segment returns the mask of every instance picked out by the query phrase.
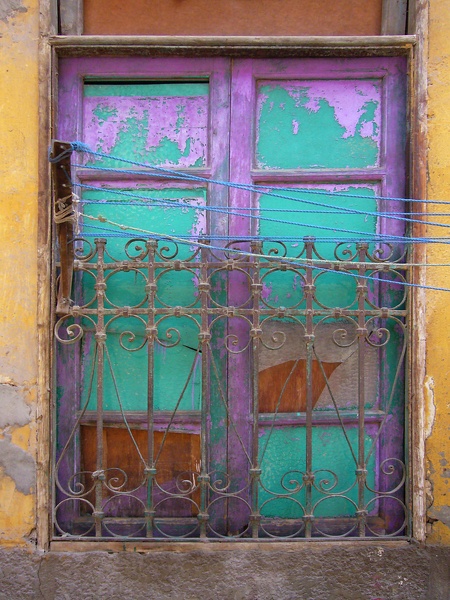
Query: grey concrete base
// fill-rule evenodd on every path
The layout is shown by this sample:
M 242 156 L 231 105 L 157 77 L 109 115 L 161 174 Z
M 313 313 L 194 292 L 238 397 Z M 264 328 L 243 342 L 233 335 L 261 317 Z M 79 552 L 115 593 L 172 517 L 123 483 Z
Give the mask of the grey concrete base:
M 158 599 L 195 600 L 199 599 L 262 600 L 268 599 L 349 600 L 448 600 L 450 596 L 450 549 L 435 546 L 423 548 L 415 544 L 400 546 L 356 544 L 298 544 L 290 548 L 265 547 L 220 549 L 205 547 L 179 552 L 173 550 L 142 553 L 123 552 L 119 553 L 95 552 L 35 553 L 24 550 L 0 550 L 0 600 L 37 599 L 53 600 L 112 599 Z

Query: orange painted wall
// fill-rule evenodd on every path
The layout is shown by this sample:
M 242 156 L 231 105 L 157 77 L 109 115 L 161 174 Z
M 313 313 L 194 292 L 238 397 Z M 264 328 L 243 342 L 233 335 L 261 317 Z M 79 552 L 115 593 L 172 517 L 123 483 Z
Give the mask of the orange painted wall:
M 84 34 L 170 35 L 284 35 L 288 36 L 311 35 L 379 35 L 381 26 L 381 12 L 382 0 L 186 0 L 127 0 L 84 0 Z

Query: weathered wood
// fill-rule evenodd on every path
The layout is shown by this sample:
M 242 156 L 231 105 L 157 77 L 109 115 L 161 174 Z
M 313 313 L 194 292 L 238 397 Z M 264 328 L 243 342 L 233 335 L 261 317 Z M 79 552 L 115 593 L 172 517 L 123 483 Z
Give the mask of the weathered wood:
M 233 67 L 235 78 L 230 92 L 231 102 L 231 112 L 235 117 L 232 127 L 220 129 L 220 119 L 211 119 L 218 131 L 230 131 L 230 155 L 232 159 L 233 168 L 230 175 L 231 180 L 255 183 L 248 179 L 252 163 L 252 142 L 254 138 L 254 132 L 250 129 L 251 123 L 256 123 L 255 130 L 259 126 L 260 141 L 262 132 L 267 136 L 269 132 L 262 127 L 262 119 L 254 119 L 252 115 L 257 105 L 254 100 L 255 91 L 253 83 L 256 77 L 267 82 L 271 79 L 279 77 L 281 71 L 291 87 L 298 91 L 299 87 L 303 91 L 305 77 L 313 77 L 315 82 L 320 74 L 321 80 L 333 78 L 333 94 L 338 80 L 336 75 L 340 75 L 343 83 L 339 85 L 340 97 L 344 99 L 346 108 L 352 107 L 351 113 L 353 120 L 353 131 L 356 131 L 356 126 L 361 109 L 357 107 L 361 104 L 361 89 L 368 91 L 364 102 L 369 98 L 377 105 L 381 105 L 380 87 L 375 88 L 371 77 L 372 73 L 380 79 L 380 69 L 388 69 L 390 73 L 395 74 L 402 73 L 401 79 L 385 77 L 383 84 L 388 101 L 392 98 L 397 98 L 399 102 L 392 102 L 389 106 L 389 110 L 380 122 L 381 114 L 370 119 L 378 126 L 370 128 L 369 135 L 374 135 L 374 132 L 379 130 L 380 123 L 386 128 L 386 147 L 385 154 L 389 160 L 384 161 L 382 157 L 377 161 L 372 157 L 362 159 L 366 168 L 370 168 L 377 163 L 393 165 L 400 171 L 395 175 L 399 178 L 394 184 L 399 187 L 393 187 L 393 178 L 389 179 L 386 189 L 387 194 L 399 197 L 404 194 L 404 173 L 402 136 L 398 135 L 398 127 L 402 127 L 405 123 L 404 112 L 405 99 L 404 88 L 404 72 L 406 61 L 401 59 L 373 60 L 358 59 L 351 64 L 342 65 L 343 61 L 323 61 L 322 65 L 317 65 L 317 61 L 292 61 L 288 64 L 282 64 L 278 61 L 255 61 L 246 60 L 234 61 Z M 240 440 L 235 433 L 229 435 L 226 448 L 226 456 L 231 466 L 230 471 L 234 479 L 246 477 L 248 462 L 238 442 L 243 439 L 242 445 L 245 451 L 248 447 L 248 417 L 249 413 L 248 400 L 252 395 L 248 392 L 248 383 L 251 379 L 252 373 L 249 374 L 249 362 L 243 354 L 243 359 L 233 357 L 228 361 L 230 366 L 227 391 L 230 401 L 227 405 L 227 415 L 232 423 L 235 431 L 239 430 Z M 105 58 L 104 60 L 98 61 L 91 59 L 83 61 L 72 60 L 64 61 L 65 64 L 61 66 L 62 72 L 77 63 L 81 73 L 100 74 L 107 75 L 111 73 L 118 77 L 124 72 L 129 77 L 134 71 L 141 79 L 146 73 L 145 68 L 149 69 L 147 62 L 153 62 L 157 64 L 158 76 L 162 77 L 166 73 L 171 74 L 175 72 L 179 76 L 181 66 L 177 63 L 177 71 L 171 61 L 150 61 L 135 59 L 117 59 Z M 238 271 L 237 276 L 229 279 L 229 292 L 227 305 L 236 306 L 245 306 L 247 302 L 247 288 L 244 284 L 241 289 L 232 289 L 235 283 L 241 284 L 243 272 Z M 235 213 L 230 221 L 230 232 L 239 239 L 240 235 L 246 235 L 248 224 L 240 218 L 243 216 Z M 251 198 L 246 197 L 241 189 L 238 194 L 230 194 L 230 206 L 245 209 L 250 206 Z M 76 131 L 76 115 L 71 111 L 67 111 L 64 134 L 65 139 L 74 139 L 72 130 Z M 256 158 L 256 164 L 263 163 L 276 173 L 286 165 L 269 158 L 267 152 L 261 152 L 259 156 L 263 156 L 267 158 Z M 362 82 L 358 84 L 359 93 L 350 87 L 356 85 L 349 78 L 350 73 L 360 74 L 362 72 L 368 78 L 366 83 Z M 94 121 L 88 118 L 84 121 L 93 124 L 93 136 L 90 140 L 83 135 L 82 140 L 87 140 L 92 147 L 97 147 L 96 137 L 100 136 L 99 129 Z M 288 129 L 293 131 L 292 136 L 297 135 L 297 131 L 289 126 L 294 122 L 298 123 L 297 118 L 298 107 L 293 107 L 292 114 L 288 112 L 284 120 L 289 125 Z M 315 122 L 314 131 L 321 134 L 326 130 L 325 126 L 330 119 L 330 115 L 327 111 L 321 120 Z M 305 163 L 295 163 L 295 167 L 311 168 L 318 163 L 315 158 L 306 155 Z M 262 106 L 268 101 L 264 99 L 266 92 L 270 95 L 276 88 L 276 94 L 280 94 L 281 86 L 277 85 L 271 90 L 265 89 L 264 93 L 257 87 Z M 73 88 L 65 84 L 62 89 L 70 90 L 70 96 L 64 99 L 63 93 L 61 106 L 71 107 Z M 122 435 L 128 436 L 126 431 L 111 427 L 110 437 L 119 439 Z M 222 423 L 216 418 L 217 424 L 212 420 L 212 431 L 220 433 L 226 430 Z M 327 93 L 316 90 L 316 96 L 310 91 L 310 99 L 326 97 L 330 99 L 331 92 Z M 111 445 L 106 442 L 96 451 L 101 458 L 103 448 L 109 452 Z M 230 338 L 236 331 L 236 339 L 239 339 L 240 329 L 237 323 L 235 330 L 228 328 Z M 344 164 L 338 163 L 341 168 L 349 163 L 347 155 L 341 147 L 340 157 L 346 158 Z M 308 383 L 308 394 L 314 387 L 314 377 L 310 377 Z M 233 522 L 232 532 L 242 529 L 240 522 Z M 280 455 L 276 446 L 269 450 L 273 456 Z M 212 152 L 212 160 L 217 156 L 226 155 L 226 152 Z M 311 393 L 308 402 L 308 412 L 310 416 L 312 409 Z M 87 449 L 82 453 L 86 458 L 93 454 L 92 450 Z M 238 489 L 245 489 L 246 479 L 238 484 Z M 222 106 L 214 98 L 211 103 L 211 107 Z M 224 444 L 216 449 L 223 457 Z M 202 61 L 203 74 L 208 72 L 205 68 L 207 60 Z M 189 64 L 191 78 L 197 72 Z M 214 89 L 214 70 L 210 79 L 212 89 Z M 145 432 L 139 431 L 135 436 L 145 438 Z M 103 417 L 98 429 L 101 438 L 103 422 Z M 325 161 L 325 166 L 332 169 L 336 163 L 330 164 Z M 215 135 L 223 140 L 228 140 L 227 135 Z M 84 469 L 93 470 L 94 466 L 85 464 Z M 220 464 L 219 459 L 223 460 L 219 455 L 217 460 L 213 461 L 213 465 Z M 374 175 L 369 171 L 368 179 L 371 183 Z M 292 287 L 298 292 L 300 288 L 298 282 Z M 287 298 L 291 296 L 291 291 L 284 289 Z M 352 124 L 347 123 L 342 127 L 346 127 L 350 131 Z M 335 127 L 335 120 L 331 114 L 331 125 Z M 104 468 L 96 463 L 95 470 L 100 470 Z M 295 455 L 292 449 L 296 449 L 291 445 L 289 455 Z M 85 95 L 85 107 L 88 103 L 86 98 L 90 98 L 89 94 Z M 253 369 L 253 376 L 258 372 L 258 368 Z M 390 448 L 389 438 L 386 442 L 386 447 Z M 283 88 L 283 93 L 288 95 L 292 99 L 288 92 Z M 356 152 L 355 156 L 360 160 L 360 153 Z M 393 419 L 390 419 L 389 427 L 393 426 Z M 314 88 L 314 84 L 309 84 L 308 89 Z M 73 77 L 75 71 L 71 70 L 69 74 Z M 327 151 L 322 151 L 324 156 L 328 157 Z M 394 85 L 396 94 L 395 96 L 392 91 Z M 367 231 L 360 227 L 357 231 Z M 174 369 L 169 377 L 174 377 Z M 202 465 L 206 465 L 206 460 L 202 460 Z M 228 108 L 228 102 L 222 104 Z M 333 183 L 333 192 L 337 186 Z M 209 397 L 205 394 L 205 403 Z M 276 232 L 272 230 L 271 238 Z M 269 136 L 265 141 L 273 139 Z M 207 385 L 202 385 L 204 391 Z M 395 437 L 387 434 L 388 438 Z M 374 225 L 369 223 L 368 228 Z M 288 445 L 282 440 L 285 447 Z M 127 370 L 129 377 L 131 371 Z M 239 517 L 237 509 L 235 514 Z M 343 302 L 346 307 L 348 302 Z M 118 447 L 119 443 L 112 446 Z M 349 182 L 353 181 L 350 176 Z M 270 147 L 267 143 L 265 147 Z M 324 150 L 329 150 L 328 146 Z M 297 158 L 299 153 L 295 153 Z M 148 371 L 153 374 L 153 370 Z M 72 396 L 68 401 L 72 401 Z M 127 469 L 132 468 L 127 465 Z M 115 98 L 114 103 L 118 102 Z M 279 303 L 278 299 L 274 302 Z M 85 431 L 90 428 L 86 427 Z M 98 97 L 102 97 L 100 93 Z M 266 455 L 270 458 L 270 454 Z
M 170 411 L 158 410 L 154 416 L 154 421 L 155 427 L 159 425 L 166 427 L 170 421 L 173 427 L 171 428 L 184 426 L 188 423 L 192 430 L 197 429 L 200 422 L 200 411 L 178 411 L 175 415 Z M 147 417 L 147 413 L 142 411 L 128 410 L 123 412 L 127 422 L 137 428 L 148 429 Z M 117 411 L 103 411 L 104 422 L 109 426 L 120 427 L 125 427 L 124 421 L 117 422 Z M 81 419 L 81 423 L 87 425 L 95 425 L 96 421 L 96 411 L 92 411 L 86 410 Z
M 282 413 L 289 412 L 305 412 L 307 387 L 306 372 L 306 360 L 301 358 L 297 361 L 292 360 L 272 366 L 259 372 L 259 413 L 275 413 L 278 403 L 278 412 Z M 314 360 L 312 364 L 313 396 L 313 407 L 315 406 L 326 384 L 319 362 Z M 328 379 L 333 372 L 340 364 L 324 362 L 322 366 Z
M 410 400 L 411 446 L 410 464 L 412 475 L 411 501 L 413 518 L 413 535 L 416 540 L 424 542 L 426 538 L 425 449 L 425 409 L 424 384 L 426 373 L 426 321 L 423 317 L 426 309 L 426 290 L 417 287 L 412 294 L 412 313 L 411 334 L 412 352 L 410 352 L 410 381 L 411 393 Z M 412 82 L 411 117 L 411 198 L 425 199 L 427 190 L 427 76 L 428 0 L 412 0 L 410 10 L 412 14 L 410 25 L 417 34 L 419 42 L 414 51 L 411 75 Z M 426 244 L 414 244 L 412 259 L 414 263 L 426 264 Z M 416 284 L 426 284 L 426 269 L 415 267 L 412 273 L 412 281 Z M 420 223 L 415 223 L 412 232 L 415 237 L 424 237 L 426 233 L 426 226 Z M 416 203 L 414 207 L 419 213 L 425 213 L 427 209 L 426 203 Z
M 103 464 L 110 487 L 120 488 L 121 493 L 131 492 L 145 503 L 147 488 L 144 472 L 145 465 L 141 458 L 148 462 L 147 443 L 147 432 L 133 428 L 130 431 L 107 426 L 103 430 Z M 155 455 L 159 457 L 156 467 L 157 471 L 156 478 L 158 485 L 172 493 L 178 493 L 187 489 L 182 480 L 191 479 L 195 486 L 194 473 L 200 473 L 200 436 L 195 434 L 169 432 L 165 433 L 156 431 L 154 435 Z M 82 426 L 80 435 L 82 470 L 86 475 L 85 485 L 88 489 L 92 487 L 92 491 L 86 496 L 88 500 L 94 503 L 93 479 L 87 474 L 96 471 L 96 428 Z M 107 505 L 108 516 L 138 517 L 142 506 L 129 496 L 123 496 L 117 508 L 113 501 Z M 177 507 L 178 516 L 190 516 L 195 514 L 196 506 L 191 502 L 181 502 L 182 506 L 172 507 L 172 514 Z M 170 509 L 174 501 L 166 498 L 159 507 L 157 515 L 162 517 L 171 515 Z M 197 504 L 200 498 L 198 489 L 187 496 Z M 116 494 L 110 489 L 105 489 L 105 501 Z M 156 490 L 156 503 L 165 497 Z
M 60 36 L 51 38 L 50 42 L 61 56 L 106 55 L 191 55 L 266 56 L 290 56 L 294 57 L 311 56 L 382 56 L 408 54 L 416 42 L 415 36 L 389 36 L 313 36 L 309 37 L 285 36 L 280 37 L 272 36 L 248 37 L 238 36 L 85 36 L 81 37 L 71 36 Z
M 407 28 L 407 34 L 416 35 L 417 31 L 417 28 L 416 24 L 417 20 L 418 4 L 421 0 L 408 0 Z
M 301 538 L 286 542 L 282 542 L 275 539 L 253 539 L 247 538 L 243 541 L 229 541 L 218 538 L 191 539 L 185 542 L 164 540 L 156 538 L 143 541 L 98 541 L 93 538 L 90 540 L 52 541 L 50 550 L 57 552 L 82 552 L 97 551 L 120 552 L 134 552 L 144 553 L 157 551 L 172 552 L 190 552 L 194 550 L 203 549 L 208 552 L 231 552 L 236 552 L 237 548 L 244 551 L 256 548 L 260 551 L 287 551 L 292 550 L 301 551 L 302 543 L 308 542 L 304 551 L 309 553 L 311 545 L 316 548 L 335 547 L 336 542 L 325 538 L 312 538 L 308 540 Z M 404 540 L 383 540 L 376 537 L 376 546 L 390 548 L 406 548 L 411 544 Z M 354 548 L 363 544 L 373 544 L 373 537 L 368 540 L 356 542 L 350 538 L 343 538 L 339 539 L 339 544 Z
M 52 323 L 50 310 L 52 291 L 51 213 L 50 176 L 50 167 L 48 159 L 48 148 L 50 143 L 52 126 L 51 122 L 52 78 L 51 60 L 52 50 L 48 43 L 48 36 L 57 33 L 57 11 L 56 0 L 40 3 L 39 74 L 39 146 L 38 165 L 39 175 L 37 209 L 37 324 L 37 379 L 36 422 L 36 436 L 39 441 L 36 446 L 36 533 L 38 549 L 48 550 L 50 535 L 50 491 L 51 425 L 50 402 L 51 372 L 51 341 Z
M 52 172 L 54 188 L 54 217 L 56 225 L 59 245 L 61 270 L 56 314 L 60 315 L 67 314 L 69 309 L 73 272 L 73 262 L 74 258 L 73 239 L 72 191 L 70 157 L 71 144 L 66 142 L 52 141 L 51 159 L 56 160 L 52 164 Z
M 381 35 L 404 35 L 406 32 L 406 26 L 407 8 L 408 0 L 383 0 L 382 11 L 382 16 Z
M 59 0 L 60 30 L 61 35 L 81 35 L 83 32 L 83 0 Z

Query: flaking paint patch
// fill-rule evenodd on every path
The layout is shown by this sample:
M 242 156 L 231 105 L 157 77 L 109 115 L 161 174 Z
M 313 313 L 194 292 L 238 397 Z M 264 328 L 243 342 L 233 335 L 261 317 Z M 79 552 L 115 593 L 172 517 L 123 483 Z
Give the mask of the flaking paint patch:
M 433 376 L 427 376 L 424 383 L 425 391 L 425 421 L 424 426 L 425 438 L 427 438 L 431 435 L 435 419 L 436 413 L 435 395 L 434 394 L 435 382 Z
M 441 522 L 450 528 L 450 506 L 443 506 L 441 507 L 431 507 L 428 512 L 428 516 Z
M 23 426 L 30 422 L 31 416 L 31 410 L 25 401 L 23 394 L 23 390 L 19 387 L 16 386 L 11 383 L 0 383 L 0 428 L 4 428 L 10 426 Z
M 381 90 L 379 81 L 372 80 L 333 80 L 307 81 L 261 82 L 258 92 L 257 161 L 259 168 L 313 168 L 317 167 L 338 168 L 352 167 L 361 168 L 378 164 L 380 150 L 381 120 Z
M 25 451 L 11 442 L 11 436 L 6 434 L 4 438 L 0 440 L 0 466 L 3 467 L 5 474 L 9 476 L 15 483 L 17 490 L 23 494 L 28 495 L 34 492 L 35 483 L 36 467 L 34 459 Z
M 9 19 L 13 18 L 16 13 L 22 13 L 27 12 L 27 8 L 23 4 L 21 0 L 0 0 L 0 21 L 7 23 Z
M 110 85 L 94 84 L 85 86 L 84 115 L 84 138 L 87 144 L 102 152 L 130 160 L 144 161 L 151 164 L 169 166 L 198 167 L 206 165 L 207 156 L 208 102 L 208 84 L 190 84 L 150 85 Z M 114 166 L 114 161 L 107 159 L 102 163 Z

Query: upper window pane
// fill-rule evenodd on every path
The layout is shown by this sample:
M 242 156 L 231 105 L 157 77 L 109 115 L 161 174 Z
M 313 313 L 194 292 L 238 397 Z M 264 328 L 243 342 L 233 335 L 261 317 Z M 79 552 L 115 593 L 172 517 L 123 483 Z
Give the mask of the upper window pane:
M 350 168 L 357 169 L 378 166 L 380 158 L 381 98 L 382 85 L 380 79 L 302 80 L 259 81 L 257 89 L 256 167 L 263 169 L 302 169 L 319 168 L 334 169 Z
M 89 146 L 100 152 L 132 161 L 149 163 L 157 166 L 172 167 L 205 167 L 208 161 L 208 96 L 209 86 L 207 82 L 178 82 L 162 81 L 152 82 L 85 83 L 84 88 L 83 125 L 83 138 Z M 110 159 L 104 159 L 100 161 L 103 166 L 124 168 L 124 164 Z

